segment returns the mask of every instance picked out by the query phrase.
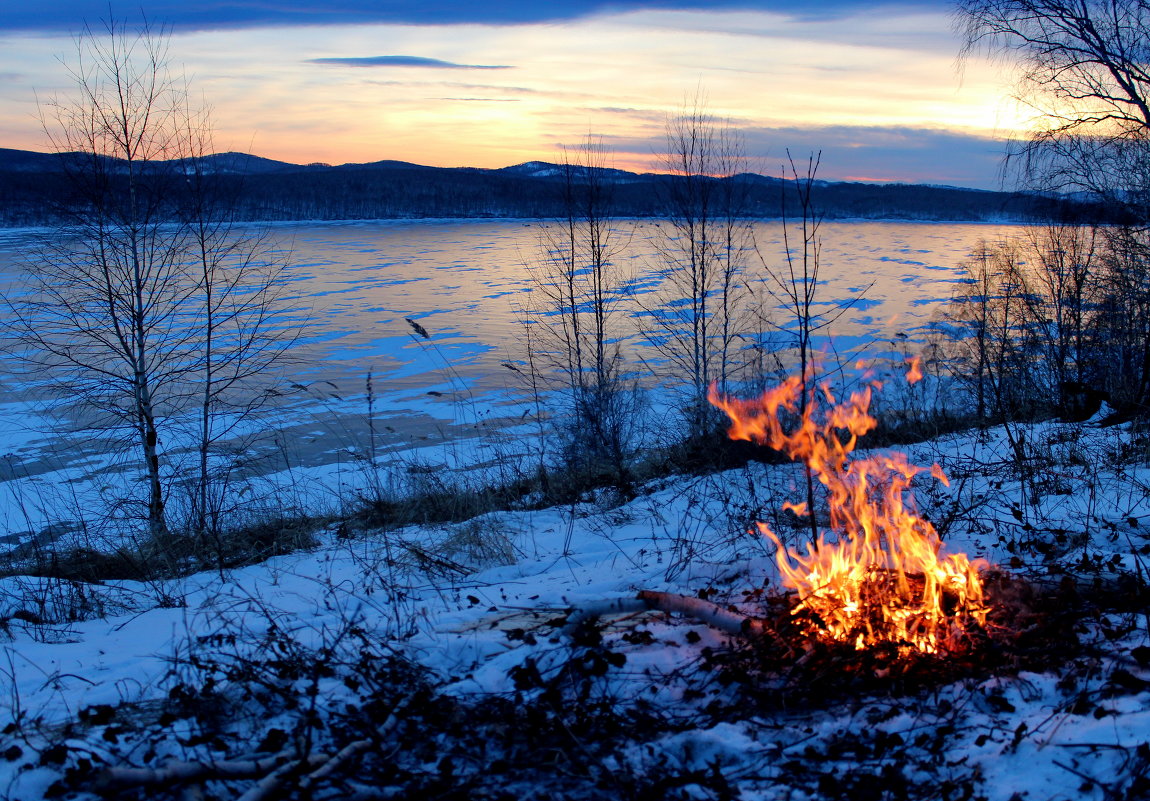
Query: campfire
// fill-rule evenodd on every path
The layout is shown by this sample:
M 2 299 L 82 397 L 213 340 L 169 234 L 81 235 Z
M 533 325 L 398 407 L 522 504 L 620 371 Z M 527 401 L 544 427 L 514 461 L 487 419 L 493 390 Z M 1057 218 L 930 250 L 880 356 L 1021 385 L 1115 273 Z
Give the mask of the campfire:
M 757 398 L 746 400 L 721 396 L 713 385 L 708 399 L 731 418 L 729 437 L 770 446 L 805 464 L 812 479 L 823 486 L 830 522 L 808 541 L 804 552 L 789 548 L 766 523 L 757 523 L 759 530 L 777 545 L 777 562 L 786 588 L 798 596 L 790 614 L 813 637 L 851 644 L 859 650 L 882 644 L 896 645 L 901 652 L 935 653 L 957 649 L 970 627 L 985 625 L 987 613 L 980 570 L 985 564 L 959 553 L 944 555 L 941 541 L 933 525 L 917 513 L 911 488 L 914 477 L 927 469 L 910 464 L 905 455 L 898 452 L 851 459 L 858 440 L 878 424 L 868 412 L 873 392 L 881 389 L 881 382 L 872 380 L 845 401 L 837 401 L 827 383 L 815 384 L 813 372 L 804 378 L 795 375 Z M 802 518 L 814 514 L 805 501 L 783 505 Z M 922 378 L 917 363 L 913 361 L 906 377 L 912 383 Z M 937 463 L 928 472 L 946 485 L 948 481 Z

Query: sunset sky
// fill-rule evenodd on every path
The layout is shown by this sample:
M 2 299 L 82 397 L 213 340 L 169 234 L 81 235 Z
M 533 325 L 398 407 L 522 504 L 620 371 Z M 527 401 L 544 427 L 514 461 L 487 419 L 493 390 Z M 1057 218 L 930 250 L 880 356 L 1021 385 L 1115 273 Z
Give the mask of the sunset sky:
M 315 5 L 296 0 L 161 0 L 145 4 L 150 22 L 171 29 L 170 57 L 213 108 L 217 150 L 239 150 L 286 161 L 343 163 L 395 159 L 440 166 L 499 167 L 530 160 L 552 160 L 590 133 L 601 136 L 621 169 L 656 168 L 667 116 L 699 93 L 710 111 L 739 129 L 762 172 L 777 174 L 787 149 L 800 156 L 821 149 L 823 179 L 894 180 L 996 188 L 1003 140 L 1025 128 L 1026 116 L 1010 98 L 1010 70 L 977 58 L 959 68 L 950 8 L 943 1 L 881 5 L 853 0 L 821 3 L 793 0 L 717 3 L 664 0 L 610 3 L 527 0 L 508 2 L 345 0 Z M 0 0 L 0 146 L 46 151 L 36 101 L 68 90 L 65 62 L 76 52 L 72 34 L 109 16 L 107 0 L 58 0 L 50 4 Z M 112 0 L 112 13 L 132 24 L 139 19 L 139 4 Z

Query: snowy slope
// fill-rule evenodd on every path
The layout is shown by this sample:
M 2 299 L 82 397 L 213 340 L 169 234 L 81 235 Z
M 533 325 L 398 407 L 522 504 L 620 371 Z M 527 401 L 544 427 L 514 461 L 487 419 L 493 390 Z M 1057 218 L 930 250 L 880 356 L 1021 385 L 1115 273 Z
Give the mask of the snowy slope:
M 571 507 L 493 513 L 464 523 L 387 532 L 325 531 L 319 547 L 220 575 L 208 573 L 159 584 L 46 585 L 39 579 L 6 579 L 0 587 L 7 642 L 2 645 L 0 797 L 34 799 L 50 791 L 88 799 L 106 768 L 234 761 L 283 748 L 310 714 L 310 752 L 329 755 L 347 745 L 360 718 L 380 725 L 388 715 L 370 702 L 404 703 L 401 726 L 387 729 L 361 760 L 361 783 L 317 784 L 316 797 L 400 797 L 434 791 L 446 797 L 623 797 L 771 799 L 868 798 L 1104 799 L 1144 797 L 1150 772 L 1150 704 L 1146 614 L 1137 599 L 1091 603 L 1073 625 L 1081 645 L 1009 666 L 901 682 L 868 675 L 865 688 L 847 693 L 852 676 L 790 691 L 778 677 L 757 686 L 723 675 L 728 638 L 695 621 L 650 612 L 609 620 L 597 639 L 577 641 L 560 626 L 569 607 L 646 588 L 709 597 L 754 613 L 745 591 L 778 588 L 770 544 L 747 531 L 758 517 L 776 521 L 800 478 L 793 465 L 750 465 L 718 475 L 661 479 L 625 503 L 609 490 Z M 1129 431 L 1049 423 L 954 436 L 912 447 L 912 462 L 939 461 L 952 480 L 949 489 L 924 477 L 918 504 L 942 529 L 949 545 L 1054 586 L 1063 575 L 1085 595 L 1139 575 L 1150 544 L 1150 471 L 1120 454 L 1135 446 Z M 514 730 L 546 707 L 573 732 L 562 761 L 526 766 Z M 204 784 L 207 797 L 236 797 L 256 786 L 251 777 Z M 370 671 L 395 658 L 421 678 L 389 685 Z M 194 714 L 172 705 L 213 677 Z M 209 725 L 202 706 L 208 696 L 229 699 Z M 127 792 L 124 797 L 166 797 L 166 786 Z M 282 705 L 284 696 L 305 699 L 301 708 Z M 1021 437 L 1031 457 L 1015 459 Z M 304 786 L 299 774 L 279 790 Z M 312 671 L 283 672 L 289 662 Z

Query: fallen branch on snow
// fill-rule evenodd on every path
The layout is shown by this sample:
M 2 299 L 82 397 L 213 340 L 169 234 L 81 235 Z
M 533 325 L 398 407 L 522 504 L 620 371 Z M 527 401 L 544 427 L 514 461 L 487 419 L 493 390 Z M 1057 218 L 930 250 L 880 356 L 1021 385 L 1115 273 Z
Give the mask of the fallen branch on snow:
M 298 787 L 307 789 L 330 776 L 342 765 L 375 744 L 398 724 L 401 712 L 411 703 L 409 697 L 397 704 L 386 719 L 376 730 L 373 737 L 351 742 L 334 754 L 313 754 L 302 756 L 293 748 L 269 756 L 248 760 L 189 762 L 173 762 L 157 768 L 111 767 L 104 771 L 91 788 L 100 793 L 118 788 L 164 785 L 188 785 L 184 792 L 202 782 L 224 779 L 259 779 L 256 785 L 239 797 L 238 801 L 262 801 L 273 796 L 287 780 L 302 775 Z
M 576 607 L 569 615 L 563 630 L 565 634 L 572 635 L 582 624 L 607 615 L 626 614 L 648 611 L 659 611 L 670 614 L 678 614 L 697 620 L 732 636 L 751 637 L 762 636 L 766 630 L 763 621 L 700 598 L 642 589 L 633 597 L 616 598 L 593 602 Z
M 92 788 L 100 792 L 117 787 L 132 786 L 142 787 L 165 784 L 188 784 L 215 779 L 241 779 L 261 776 L 277 769 L 294 756 L 294 750 L 288 750 L 272 755 L 250 760 L 190 762 L 172 762 L 157 768 L 113 767 L 105 770 Z

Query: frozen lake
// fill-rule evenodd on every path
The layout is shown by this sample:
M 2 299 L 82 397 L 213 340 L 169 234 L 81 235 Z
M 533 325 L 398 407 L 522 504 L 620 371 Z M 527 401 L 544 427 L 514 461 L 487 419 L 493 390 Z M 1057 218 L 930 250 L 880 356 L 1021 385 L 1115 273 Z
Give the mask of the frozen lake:
M 533 297 L 530 267 L 542 262 L 541 224 L 528 221 L 420 221 L 289 224 L 271 229 L 277 249 L 289 256 L 292 284 L 308 319 L 289 381 L 297 386 L 260 426 L 262 436 L 244 441 L 253 473 L 276 472 L 286 464 L 297 470 L 342 470 L 355 453 L 363 454 L 366 431 L 366 378 L 373 374 L 375 443 L 383 452 L 446 447 L 523 420 L 531 411 L 519 375 L 503 365 L 524 360 L 523 321 Z M 831 329 L 836 352 L 889 353 L 893 340 L 914 342 L 962 277 L 962 264 L 982 241 L 996 241 L 1019 231 L 1019 226 L 890 222 L 827 222 L 821 226 L 820 297 L 828 309 L 841 300 L 858 301 Z M 35 477 L 40 492 L 54 481 L 67 480 L 71 488 L 113 468 L 97 437 L 77 434 L 62 438 L 51 433 L 42 412 L 8 376 L 0 377 L 1 484 L 17 485 Z M 619 306 L 626 330 L 622 339 L 630 357 L 652 365 L 660 360 L 641 335 L 642 307 L 652 305 L 660 286 L 651 276 L 660 267 L 659 250 L 665 243 L 653 221 L 623 221 L 615 224 L 622 247 L 614 260 L 633 291 Z M 35 233 L 0 229 L 0 282 L 12 285 Z M 754 226 L 759 255 L 770 266 L 783 264 L 783 228 L 780 222 L 762 222 Z M 415 336 L 405 318 L 416 320 L 431 335 L 427 341 Z M 8 531 L 25 531 L 32 515 L 8 521 Z M 751 257 L 750 282 L 757 281 L 758 257 Z
M 531 222 L 450 222 L 358 223 L 290 226 L 276 229 L 291 252 L 292 267 L 310 314 L 316 338 L 307 346 L 315 364 L 302 373 L 357 391 L 369 369 L 394 391 L 443 383 L 443 363 L 450 363 L 478 394 L 507 389 L 507 377 L 500 363 L 522 359 L 524 309 L 531 304 L 532 283 L 528 267 L 540 263 L 540 224 Z M 902 332 L 914 337 L 961 278 L 961 266 L 981 240 L 995 241 L 1018 231 L 1018 227 L 1005 225 L 838 222 L 822 224 L 820 300 L 828 303 L 865 295 L 835 326 L 832 334 L 850 345 L 882 342 Z M 637 318 L 644 296 L 658 290 L 647 278 L 659 267 L 659 237 L 653 222 L 617 223 L 627 248 L 614 259 L 635 288 L 634 302 L 621 304 L 624 312 Z M 755 233 L 759 251 L 770 264 L 783 264 L 782 223 L 758 223 Z M 431 335 L 434 353 L 412 337 L 406 318 L 416 319 Z M 630 342 L 643 357 L 641 337 Z M 752 281 L 759 268 L 750 257 Z

